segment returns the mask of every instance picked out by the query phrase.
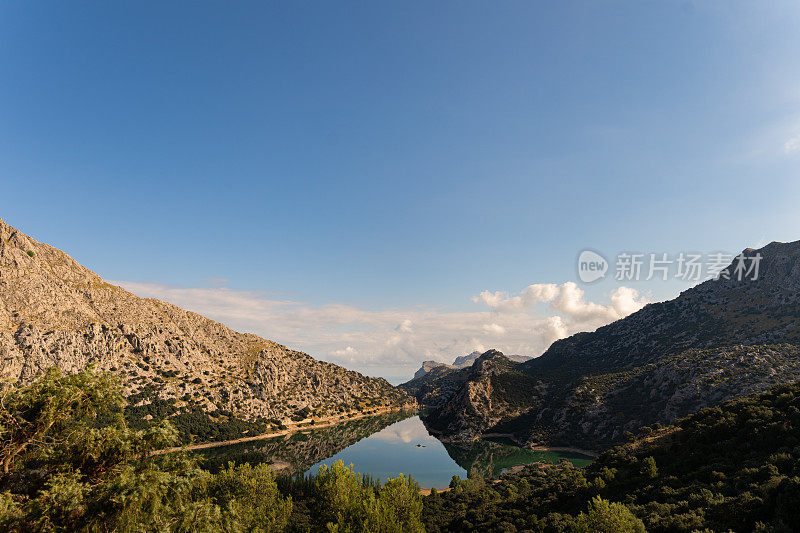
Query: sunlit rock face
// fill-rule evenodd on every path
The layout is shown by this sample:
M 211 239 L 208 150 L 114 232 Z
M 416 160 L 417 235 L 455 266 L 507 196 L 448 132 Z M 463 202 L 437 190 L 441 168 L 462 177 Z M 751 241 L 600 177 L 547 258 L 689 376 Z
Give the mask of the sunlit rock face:
M 382 379 L 369 378 L 251 334 L 238 333 L 214 321 L 159 300 L 144 299 L 108 283 L 63 252 L 31 238 L 0 220 L 0 375 L 24 383 L 48 367 L 56 366 L 66 372 L 75 372 L 92 363 L 121 377 L 125 394 L 145 404 L 158 399 L 172 401 L 179 409 L 200 408 L 207 412 L 225 411 L 244 418 L 286 419 L 305 407 L 310 416 L 323 417 L 359 409 L 365 410 L 408 402 L 407 395 Z

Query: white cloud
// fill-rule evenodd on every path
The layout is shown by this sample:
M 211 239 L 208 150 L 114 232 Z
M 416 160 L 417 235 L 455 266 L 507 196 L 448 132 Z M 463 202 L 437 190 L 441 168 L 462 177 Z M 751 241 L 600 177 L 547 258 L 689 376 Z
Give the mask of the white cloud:
M 492 292 L 487 290 L 483 291 L 477 296 L 473 297 L 472 300 L 477 303 L 482 303 L 496 311 L 501 312 L 510 312 L 519 311 L 529 307 L 533 307 L 536 303 L 543 302 L 548 302 L 555 298 L 558 293 L 558 286 L 554 284 L 534 284 L 527 287 L 517 296 L 509 297 L 508 293 L 500 291 Z
M 340 358 L 348 358 L 353 361 L 354 356 L 359 352 L 351 346 L 347 346 L 343 349 L 332 350 L 331 354 Z
M 573 324 L 579 324 L 587 328 L 595 328 L 626 316 L 642 308 L 648 301 L 634 289 L 622 285 L 610 294 L 611 305 L 603 305 L 586 301 L 584 292 L 575 282 L 567 282 L 561 285 L 551 284 L 531 285 L 522 290 L 519 295 L 511 296 L 505 292 L 496 292 L 484 291 L 472 299 L 477 303 L 482 303 L 498 313 L 519 313 L 534 307 L 537 303 L 549 303 L 550 310 L 557 312 Z
M 783 147 L 786 154 L 792 154 L 800 151 L 800 134 L 789 139 L 784 143 Z
M 648 303 L 650 303 L 648 299 L 639 295 L 638 291 L 628 287 L 622 286 L 611 293 L 610 297 L 612 304 L 611 304 L 617 315 L 616 319 L 624 317 L 637 311 L 643 307 Z
M 481 327 L 485 333 L 493 335 L 498 336 L 504 335 L 506 333 L 506 329 L 501 325 L 494 323 L 489 324 L 485 324 Z
M 423 426 L 410 419 L 405 420 L 394 424 L 370 436 L 370 438 L 385 441 L 394 442 L 411 443 L 430 442 L 436 440 Z
M 413 325 L 412 321 L 408 319 L 404 319 L 395 329 L 396 331 L 404 333 L 410 333 L 414 330 L 412 330 L 412 325 Z
M 457 356 L 493 348 L 515 354 L 538 356 L 554 341 L 580 331 L 592 330 L 640 309 L 647 301 L 635 289 L 620 287 L 611 293 L 607 304 L 586 301 L 584 293 L 575 283 L 530 285 L 515 295 L 500 291 L 483 291 L 472 300 L 479 305 L 473 311 L 447 311 L 431 308 L 388 309 L 375 311 L 338 303 L 318 305 L 276 298 L 273 294 L 231 290 L 225 287 L 195 288 L 170 286 L 156 283 L 113 282 L 140 296 L 158 298 L 219 321 L 239 331 L 248 331 L 310 354 L 371 375 L 382 375 L 396 381 L 407 379 L 424 359 L 450 362 Z
M 561 316 L 552 316 L 547 318 L 536 328 L 533 330 L 538 334 L 541 344 L 548 346 L 557 340 L 567 337 L 570 333 L 570 329 Z

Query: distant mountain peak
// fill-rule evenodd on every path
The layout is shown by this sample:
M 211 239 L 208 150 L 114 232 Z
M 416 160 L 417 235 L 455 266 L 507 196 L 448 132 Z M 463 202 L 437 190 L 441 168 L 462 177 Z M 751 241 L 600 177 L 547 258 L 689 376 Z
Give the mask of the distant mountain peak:
M 479 357 L 480 357 L 482 352 L 476 350 L 467 355 L 463 356 L 456 357 L 452 365 L 458 367 L 462 367 L 470 365 Z
M 491 349 L 481 354 L 480 354 L 476 361 L 483 360 L 489 360 L 499 358 L 508 358 L 500 351 L 495 349 Z
M 460 369 L 468 368 L 473 365 L 481 356 L 491 352 L 496 352 L 513 362 L 520 363 L 530 360 L 532 357 L 517 355 L 505 355 L 495 349 L 493 349 L 483 352 L 476 350 L 465 356 L 459 356 L 455 358 L 452 364 L 448 364 L 435 361 L 424 361 L 419 369 L 415 373 L 413 379 L 417 379 L 422 377 L 429 373 L 433 368 Z

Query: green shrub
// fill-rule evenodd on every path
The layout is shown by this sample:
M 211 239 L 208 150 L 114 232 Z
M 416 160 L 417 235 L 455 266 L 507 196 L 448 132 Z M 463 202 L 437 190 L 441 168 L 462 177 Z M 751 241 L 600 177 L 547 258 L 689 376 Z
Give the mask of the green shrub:
M 645 533 L 644 523 L 632 513 L 624 504 L 606 501 L 598 496 L 591 500 L 587 513 L 580 513 L 572 530 L 577 533 Z
M 369 479 L 353 471 L 352 465 L 346 467 L 341 460 L 330 466 L 321 465 L 314 483 L 315 494 L 314 513 L 327 528 L 331 532 L 355 531 L 360 532 L 425 532 L 421 517 L 423 504 L 417 483 L 401 474 L 398 478 L 388 480 L 384 486 L 378 489 L 373 486 Z
M 209 494 L 224 512 L 227 529 L 231 531 L 265 532 L 278 532 L 286 529 L 292 510 L 292 499 L 280 496 L 274 475 L 269 466 L 263 463 L 254 467 L 247 463 L 237 466 L 230 462 L 228 467 L 213 476 L 208 486 Z

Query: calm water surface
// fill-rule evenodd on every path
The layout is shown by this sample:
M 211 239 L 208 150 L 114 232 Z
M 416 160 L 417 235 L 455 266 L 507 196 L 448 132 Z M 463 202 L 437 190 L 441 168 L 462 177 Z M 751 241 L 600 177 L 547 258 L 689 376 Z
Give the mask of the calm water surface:
M 424 488 L 432 487 L 441 488 L 447 487 L 453 475 L 466 476 L 467 471 L 453 460 L 442 443 L 437 439 L 428 433 L 419 417 L 414 416 L 395 423 L 376 433 L 313 465 L 307 472 L 316 473 L 320 465 L 325 464 L 329 465 L 340 459 L 347 465 L 352 463 L 357 471 L 385 481 L 391 477 L 396 477 L 401 473 L 412 477 Z
M 346 465 L 353 464 L 354 470 L 383 481 L 402 473 L 413 478 L 424 488 L 447 488 L 453 475 L 465 478 L 470 470 L 487 477 L 497 477 L 506 468 L 543 461 L 555 463 L 565 459 L 577 466 L 585 466 L 592 459 L 576 453 L 548 452 L 536 452 L 508 444 L 483 440 L 465 444 L 443 443 L 430 434 L 419 417 L 411 413 L 392 413 L 384 415 L 276 438 L 200 451 L 212 469 L 216 465 L 224 465 L 228 460 L 245 461 L 252 463 L 265 462 L 283 465 L 283 474 L 316 474 L 320 465 L 342 460 Z

